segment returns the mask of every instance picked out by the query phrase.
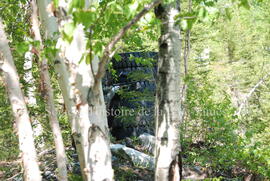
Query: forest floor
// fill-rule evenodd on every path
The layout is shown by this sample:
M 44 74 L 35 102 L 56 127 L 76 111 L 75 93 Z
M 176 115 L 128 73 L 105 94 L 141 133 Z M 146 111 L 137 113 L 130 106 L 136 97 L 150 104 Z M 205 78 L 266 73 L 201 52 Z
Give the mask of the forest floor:
M 132 162 L 132 161 L 123 157 L 119 157 L 119 155 L 113 155 L 112 159 L 113 167 L 115 174 L 115 181 L 154 181 L 154 171 L 136 166 Z M 239 173 L 230 174 L 233 172 L 228 172 L 224 176 L 225 171 L 218 171 L 211 175 L 209 175 L 205 172 L 200 171 L 201 168 L 196 170 L 195 167 L 197 166 L 191 167 L 184 167 L 185 181 L 195 180 L 214 181 L 264 181 L 264 179 L 258 176 L 247 173 L 240 169 L 235 171 Z M 39 155 L 40 159 L 40 167 L 42 171 L 43 181 L 57 181 L 56 176 L 55 170 L 57 170 L 57 167 L 55 159 L 55 153 L 53 149 L 49 149 L 44 151 Z M 5 161 L 0 162 L 0 181 L 23 181 L 21 169 L 19 159 L 14 161 Z M 69 180 L 74 181 L 82 181 L 78 159 L 75 149 L 72 147 L 67 147 L 67 154 L 69 161 L 68 169 L 69 171 Z M 138 145 L 134 145 L 133 149 L 143 152 L 147 153 L 143 148 Z M 124 142 L 116 142 L 119 144 Z

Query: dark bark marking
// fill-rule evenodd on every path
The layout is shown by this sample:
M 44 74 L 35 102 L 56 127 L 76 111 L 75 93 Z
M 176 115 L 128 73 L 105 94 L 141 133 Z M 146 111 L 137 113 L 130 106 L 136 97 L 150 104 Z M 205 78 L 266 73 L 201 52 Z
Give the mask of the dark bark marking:
M 167 49 L 168 48 L 168 44 L 166 42 L 162 42 L 164 43 L 160 44 L 160 48 L 163 49 Z
M 164 14 L 165 10 L 163 6 L 160 4 L 159 4 L 155 9 L 154 11 L 157 18 L 161 19 L 163 14 Z
M 171 163 L 170 165 L 169 172 L 169 181 L 180 181 L 176 179 L 178 178 L 177 176 L 179 173 L 180 178 L 181 181 L 182 179 L 182 165 L 181 152 L 179 152 L 179 153 Z M 178 166 L 179 172 L 178 174 L 177 172 L 176 174 L 177 168 Z
M 57 64 L 61 64 L 61 62 L 59 60 L 55 60 L 54 62 L 55 66 Z

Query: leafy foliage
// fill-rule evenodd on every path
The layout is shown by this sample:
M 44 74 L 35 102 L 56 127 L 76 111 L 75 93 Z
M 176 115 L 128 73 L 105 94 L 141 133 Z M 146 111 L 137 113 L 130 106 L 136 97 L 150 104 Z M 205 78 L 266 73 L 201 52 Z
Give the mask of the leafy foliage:
M 244 172 L 262 175 L 266 178 L 270 178 L 270 156 L 269 152 L 270 126 L 269 79 L 265 81 L 248 99 L 242 115 L 237 117 L 235 113 L 243 102 L 249 92 L 256 83 L 269 72 L 270 44 L 270 15 L 269 10 L 270 2 L 266 0 L 194 0 L 190 11 L 188 1 L 183 1 L 181 5 L 182 12 L 176 17 L 183 35 L 187 30 L 191 30 L 191 52 L 189 64 L 189 75 L 182 80 L 188 86 L 185 104 L 186 115 L 181 128 L 184 164 L 197 165 L 214 170 L 214 176 L 241 177 L 242 175 L 233 175 L 232 170 L 238 168 L 245 170 Z M 91 62 L 92 55 L 102 56 L 104 47 L 117 32 L 138 13 L 149 0 L 138 1 L 134 0 L 104 0 L 85 9 L 85 1 L 73 0 L 67 13 L 72 17 L 72 21 L 64 26 L 61 34 L 67 42 L 72 42 L 74 30 L 80 23 L 84 26 L 87 40 L 87 51 L 84 57 L 87 63 Z M 33 83 L 25 82 L 23 78 L 26 71 L 23 67 L 25 60 L 25 53 L 32 49 L 39 52 L 41 57 L 46 57 L 49 61 L 53 87 L 55 91 L 57 107 L 66 145 L 70 145 L 70 132 L 69 124 L 61 98 L 60 89 L 56 83 L 57 77 L 53 70 L 54 60 L 57 50 L 55 41 L 49 40 L 43 42 L 44 50 L 40 52 L 40 42 L 34 41 L 31 36 L 29 19 L 31 14 L 26 0 L 0 0 L 0 16 L 4 21 L 18 72 L 24 93 L 31 86 L 39 87 L 39 73 L 36 61 L 31 70 L 36 81 Z M 158 51 L 159 23 L 152 11 L 134 26 L 130 30 L 117 45 L 118 52 L 143 51 Z M 0 80 L 0 161 L 17 159 L 19 151 L 10 108 L 2 80 Z M 52 147 L 52 136 L 47 120 L 44 101 L 38 89 L 36 90 L 37 106 L 29 107 L 30 116 L 42 120 L 47 146 Z M 140 101 L 154 101 L 153 91 L 130 91 L 121 88 L 118 93 L 122 99 L 128 99 L 133 102 L 137 111 L 141 109 Z M 137 70 L 127 76 L 132 81 L 151 81 L 151 76 L 143 71 Z M 120 117 L 125 126 L 136 126 L 135 116 Z M 133 178 L 130 171 L 126 172 L 115 170 L 123 181 L 127 177 Z M 151 67 L 153 60 L 136 58 L 136 62 Z M 78 176 L 70 175 L 71 180 L 81 180 Z M 54 0 L 54 6 L 58 8 L 58 0 Z M 115 73 L 110 64 L 109 69 Z M 123 110 L 131 108 L 122 106 Z M 121 58 L 116 55 L 116 60 Z

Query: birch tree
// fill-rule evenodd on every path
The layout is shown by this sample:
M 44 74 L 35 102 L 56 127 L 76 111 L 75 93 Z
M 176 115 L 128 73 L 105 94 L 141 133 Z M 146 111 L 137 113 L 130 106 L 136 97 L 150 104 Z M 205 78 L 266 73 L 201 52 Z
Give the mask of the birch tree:
M 26 94 L 26 104 L 31 107 L 33 107 L 37 106 L 37 101 L 35 95 L 36 88 L 35 85 L 35 80 L 33 76 L 32 70 L 33 66 L 33 61 L 34 55 L 31 51 L 31 48 L 33 47 L 30 47 L 29 51 L 25 53 L 24 71 L 25 71 L 24 77 L 24 81 L 28 83 Z M 42 135 L 44 130 L 40 121 L 35 114 L 31 118 L 32 122 L 33 130 L 34 137 L 36 141 L 36 144 L 38 152 L 43 149 L 44 149 L 45 144 L 44 139 Z
M 70 36 L 71 40 L 69 41 L 62 36 L 59 37 L 57 45 L 60 50 L 55 66 L 56 70 L 59 75 L 59 82 L 65 102 L 71 124 L 72 131 L 79 157 L 81 169 L 84 180 L 113 180 L 113 172 L 111 162 L 111 157 L 109 135 L 106 112 L 101 82 L 103 76 L 106 70 L 106 65 L 115 52 L 114 48 L 116 44 L 124 35 L 132 25 L 139 21 L 141 17 L 161 1 L 155 1 L 148 5 L 139 13 L 116 34 L 111 39 L 104 49 L 103 54 L 100 59 L 94 54 L 89 66 L 83 54 L 92 50 L 87 49 L 87 44 L 90 40 L 86 38 L 85 29 L 89 29 L 79 22 L 75 22 L 70 13 L 80 8 L 85 13 L 90 5 L 97 2 L 90 1 L 87 3 L 81 3 L 74 4 L 73 1 L 61 1 L 57 4 L 49 3 L 49 1 L 38 1 L 41 18 L 47 32 L 48 38 L 57 30 L 65 35 Z M 49 7 L 51 14 L 57 17 L 57 22 L 43 10 Z M 55 28 L 49 27 L 53 24 Z
M 40 55 L 38 55 L 41 60 L 39 65 L 40 69 L 42 89 L 42 95 L 43 95 L 46 102 L 46 111 L 47 111 L 51 127 L 53 134 L 56 152 L 56 157 L 58 169 L 58 179 L 62 181 L 67 181 L 67 163 L 66 165 L 67 160 L 65 152 L 65 149 L 61 132 L 58 119 L 57 116 L 57 112 L 54 103 L 54 97 L 53 90 L 51 86 L 51 83 L 48 68 L 48 64 L 47 59 L 43 57 Z M 35 40 L 40 42 L 40 46 L 39 48 L 41 52 L 44 49 L 43 44 L 39 27 L 38 10 L 36 3 L 36 0 L 32 0 L 31 4 L 32 10 L 32 15 L 31 19 L 32 25 L 32 30 L 34 34 L 34 38 Z
M 54 65 L 56 73 L 58 74 L 58 81 L 63 97 L 66 109 L 67 109 L 67 113 L 71 126 L 72 135 L 74 139 L 75 140 L 79 140 L 80 139 L 76 136 L 81 134 L 79 133 L 78 132 L 78 125 L 76 124 L 80 124 L 80 122 L 76 122 L 76 105 L 71 96 L 73 94 L 71 91 L 71 86 L 69 80 L 69 72 L 67 68 L 68 64 L 68 62 L 66 62 L 64 57 L 59 53 L 56 57 L 55 65 Z M 48 39 L 52 39 L 58 41 L 56 40 L 60 37 L 54 35 L 59 32 L 59 28 L 58 26 L 56 17 L 53 16 L 52 11 L 46 11 L 53 5 L 51 0 L 37 0 L 37 3 L 40 17 L 41 21 L 41 27 L 44 29 L 45 33 L 45 38 Z M 76 148 L 78 154 L 82 175 L 85 181 L 87 178 L 86 174 L 84 172 L 85 164 L 86 166 L 85 156 L 83 155 L 81 143 L 79 141 L 75 141 Z
M 4 80 L 6 85 L 9 98 L 12 108 L 13 113 L 16 123 L 17 132 L 19 139 L 19 147 L 21 152 L 23 171 L 24 169 L 24 180 L 29 181 L 41 181 L 41 176 L 40 171 L 38 165 L 36 152 L 34 144 L 33 133 L 28 113 L 23 94 L 20 87 L 19 78 L 14 64 L 12 55 L 9 47 L 7 38 L 4 31 L 4 25 L 2 24 L 2 20 L 0 20 L 0 51 L 1 69 L 4 73 Z
M 155 172 L 155 181 L 179 181 L 181 178 L 181 164 L 179 131 L 182 116 L 181 103 L 180 68 L 180 57 L 181 45 L 179 24 L 178 26 L 175 20 L 180 11 L 180 1 L 165 1 L 155 9 L 156 17 L 161 20 L 161 36 L 159 42 L 159 57 L 158 61 L 157 84 L 155 109 L 156 137 L 155 159 L 156 163 Z

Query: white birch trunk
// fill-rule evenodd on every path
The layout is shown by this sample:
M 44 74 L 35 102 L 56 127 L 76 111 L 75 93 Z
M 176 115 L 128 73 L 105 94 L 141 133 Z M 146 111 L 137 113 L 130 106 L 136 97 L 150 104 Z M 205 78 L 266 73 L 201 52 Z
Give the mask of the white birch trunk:
M 29 51 L 25 53 L 25 54 L 24 71 L 25 69 L 24 79 L 29 85 L 29 87 L 27 87 L 26 104 L 27 104 L 32 107 L 36 106 L 36 99 L 35 94 L 36 88 L 34 84 L 35 82 L 32 72 L 32 69 L 34 54 L 30 52 L 30 49 Z M 44 148 L 45 144 L 44 139 L 42 136 L 43 132 L 43 128 L 41 123 L 38 119 L 36 115 L 31 118 L 32 122 L 33 130 L 34 137 L 36 141 L 36 145 L 39 152 L 40 151 Z
M 62 60 L 66 58 L 67 70 L 69 76 L 68 83 L 71 88 L 70 93 L 71 99 L 73 102 L 72 112 L 75 116 L 75 123 L 72 125 L 75 131 L 72 135 L 75 135 L 75 142 L 80 148 L 79 157 L 81 157 L 84 162 L 81 168 L 84 179 L 90 181 L 113 180 L 113 172 L 111 162 L 111 154 L 109 145 L 109 134 L 107 122 L 106 112 L 102 89 L 101 84 L 99 85 L 97 90 L 92 90 L 94 85 L 94 70 L 91 70 L 91 66 L 86 64 L 84 60 L 80 63 L 79 63 L 83 55 L 86 51 L 86 40 L 83 25 L 79 25 L 74 29 L 73 39 L 70 44 L 62 40 L 57 43 L 61 49 Z M 62 26 L 67 22 L 62 21 Z M 98 63 L 97 58 L 94 62 Z M 63 71 L 58 73 L 63 74 Z
M 155 181 L 179 181 L 181 178 L 181 162 L 180 151 L 181 151 L 179 134 L 182 115 L 181 104 L 180 68 L 180 63 L 181 45 L 179 25 L 176 25 L 175 16 L 179 14 L 180 9 L 179 5 L 174 1 L 170 3 L 163 3 L 156 8 L 156 15 L 161 21 L 161 35 L 159 45 L 158 75 L 157 76 L 157 86 L 155 112 L 156 116 L 155 120 L 156 124 L 156 140 L 155 157 L 156 161 L 155 176 Z
M 100 84 L 98 90 L 94 92 L 90 91 L 94 83 L 93 73 L 89 65 L 86 65 L 85 61 L 80 62 L 82 56 L 86 51 L 86 39 L 82 25 L 78 25 L 74 31 L 73 40 L 71 43 L 59 39 L 58 46 L 61 50 L 55 65 L 56 71 L 59 75 L 59 82 L 64 99 L 68 114 L 71 123 L 72 131 L 76 146 L 80 162 L 83 179 L 89 181 L 113 180 L 113 172 L 111 162 L 111 154 L 109 144 L 109 138 L 106 112 L 102 89 Z M 53 17 L 49 17 L 45 10 L 49 3 L 49 1 L 43 1 L 39 0 L 38 2 L 41 18 L 47 32 L 48 38 L 52 38 L 53 33 L 58 29 L 58 25 Z M 59 31 L 69 20 L 69 18 L 65 16 L 59 17 Z M 59 1 L 59 6 L 67 11 L 68 5 L 65 1 Z M 48 27 L 48 25 L 53 25 L 57 27 L 57 28 Z
M 27 90 L 27 98 L 26 103 L 32 105 L 30 106 L 35 106 L 36 104 L 35 92 L 36 88 L 34 84 L 34 78 L 32 73 L 33 55 L 33 54 L 29 51 L 25 53 L 24 72 L 25 70 L 24 79 L 25 81 L 30 85 Z
M 2 66 L 1 68 L 4 73 L 4 78 L 8 92 L 9 99 L 12 107 L 13 114 L 16 120 L 16 125 L 18 133 L 19 141 L 19 147 L 21 152 L 23 169 L 24 171 L 24 181 L 41 181 L 41 176 L 37 161 L 37 157 L 35 148 L 34 144 L 33 133 L 28 113 L 23 94 L 20 87 L 19 78 L 14 64 L 12 55 L 9 47 L 7 38 L 4 31 L 4 27 L 1 19 L 0 22 L 0 59 L 2 59 Z
M 51 83 L 48 68 L 47 60 L 44 58 L 41 62 L 39 66 L 40 66 L 41 81 L 43 89 L 43 95 L 45 99 L 46 103 L 46 110 L 48 114 L 49 119 L 53 134 L 55 145 L 56 152 L 56 156 L 58 171 L 57 178 L 61 181 L 66 181 L 68 180 L 67 173 L 67 160 L 65 152 L 65 149 L 61 132 L 58 119 L 57 116 L 57 112 L 54 103 L 54 99 L 53 90 L 51 86 Z M 31 16 L 32 24 L 32 29 L 34 33 L 35 39 L 36 40 L 40 42 L 42 49 L 42 40 L 39 27 L 38 10 L 36 2 L 36 0 L 32 0 L 31 4 L 32 10 L 32 18 Z
M 111 161 L 111 153 L 109 145 L 109 134 L 106 111 L 102 88 L 101 82 L 105 71 L 105 66 L 111 56 L 113 56 L 113 49 L 116 44 L 130 27 L 136 23 L 139 19 L 155 6 L 160 3 L 160 0 L 156 0 L 148 5 L 139 13 L 124 27 L 113 38 L 110 43 L 106 46 L 103 57 L 99 61 L 96 56 L 92 62 L 92 66 L 86 64 L 84 59 L 82 59 L 83 55 L 90 50 L 86 50 L 86 39 L 83 25 L 79 24 L 73 32 L 72 42 L 70 43 L 62 39 L 58 39 L 58 48 L 60 49 L 60 53 L 57 58 L 56 69 L 60 76 L 59 82 L 71 122 L 73 135 L 81 164 L 81 169 L 84 180 L 95 181 L 104 180 L 108 181 L 113 180 L 113 173 Z M 71 1 L 59 0 L 57 15 L 60 33 L 67 22 L 68 23 L 73 20 L 66 13 L 71 2 Z M 49 19 L 49 15 L 44 12 L 40 12 L 45 25 L 52 24 L 53 18 Z M 47 2 L 39 0 L 39 9 L 44 11 Z M 91 3 L 98 2 L 95 0 L 89 1 L 86 3 L 88 7 Z M 47 31 L 52 31 L 51 27 L 46 27 Z M 54 33 L 50 32 L 46 34 L 51 35 Z
M 58 54 L 55 61 L 55 70 L 58 75 L 58 81 L 63 97 L 69 121 L 70 121 L 73 139 L 78 141 L 75 141 L 76 149 L 79 156 L 79 160 L 81 169 L 82 171 L 85 167 L 85 160 L 83 156 L 81 143 L 79 141 L 79 138 L 77 138 L 78 127 L 76 127 L 76 111 L 76 106 L 71 96 L 72 95 L 71 88 L 69 81 L 69 77 L 70 77 L 69 73 L 67 69 L 67 65 L 62 55 Z M 57 39 L 59 38 L 53 35 L 58 32 L 58 26 L 57 21 L 55 17 L 50 15 L 46 10 L 49 5 L 51 2 L 51 0 L 37 0 L 37 3 L 40 17 L 41 21 L 41 25 L 45 32 L 46 38 L 49 39 Z

